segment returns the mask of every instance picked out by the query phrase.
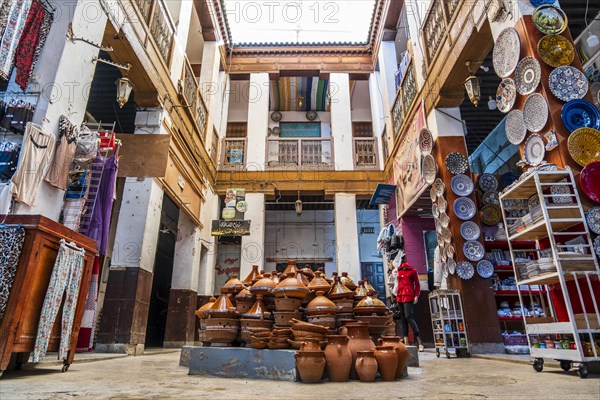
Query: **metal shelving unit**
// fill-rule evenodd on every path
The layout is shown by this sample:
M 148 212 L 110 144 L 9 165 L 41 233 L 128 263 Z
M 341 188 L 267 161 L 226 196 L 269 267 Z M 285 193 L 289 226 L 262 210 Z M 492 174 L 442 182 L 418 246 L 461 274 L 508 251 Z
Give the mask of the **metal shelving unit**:
M 464 355 L 470 355 L 470 345 L 467 337 L 466 326 L 463 315 L 460 294 L 459 290 L 435 290 L 429 294 L 429 302 L 431 313 L 434 340 L 437 358 L 441 352 L 445 353 L 446 357 L 450 358 L 452 353 L 457 357 Z
M 535 319 L 523 318 L 524 321 L 534 369 L 539 372 L 543 369 L 544 359 L 554 359 L 560 361 L 561 369 L 568 371 L 574 363 L 578 363 L 578 373 L 583 379 L 588 375 L 587 362 L 600 361 L 600 352 L 597 347 L 600 340 L 600 320 L 599 303 L 592 287 L 592 279 L 600 279 L 600 269 L 593 253 L 593 245 L 579 197 L 572 170 L 563 171 L 535 171 L 524 178 L 500 195 L 501 204 L 517 286 L 520 301 L 523 308 L 523 285 L 541 285 L 558 284 L 561 288 L 569 321 L 565 322 L 558 321 L 555 306 L 551 300 L 549 290 L 546 288 L 551 317 L 544 319 L 542 323 L 533 323 Z M 534 195 L 538 195 L 542 216 L 540 220 L 522 228 L 510 235 L 504 205 L 506 200 L 527 199 Z M 536 241 L 536 248 L 528 251 L 534 260 L 544 257 L 551 257 L 552 268 L 541 273 L 523 279 L 520 271 L 524 265 L 518 265 L 512 246 L 513 241 L 532 240 Z M 573 310 L 573 303 L 567 287 L 568 281 L 573 281 L 577 292 L 577 300 L 581 305 L 583 313 L 576 317 Z M 585 252 L 576 254 L 565 241 L 569 238 L 583 236 L 585 244 L 578 245 Z M 589 293 L 592 301 L 593 309 L 586 308 L 583 293 Z M 541 242 L 547 249 L 542 250 Z

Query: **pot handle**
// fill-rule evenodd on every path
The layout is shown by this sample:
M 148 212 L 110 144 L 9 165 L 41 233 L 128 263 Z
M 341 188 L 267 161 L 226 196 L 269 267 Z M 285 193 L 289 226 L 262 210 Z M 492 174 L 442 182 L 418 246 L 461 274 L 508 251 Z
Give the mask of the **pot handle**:
M 343 354 L 342 353 L 342 349 L 340 344 L 337 344 L 337 350 L 339 355 Z
M 380 338 L 377 339 L 377 344 L 380 346 L 382 346 L 383 342 L 384 341 Z

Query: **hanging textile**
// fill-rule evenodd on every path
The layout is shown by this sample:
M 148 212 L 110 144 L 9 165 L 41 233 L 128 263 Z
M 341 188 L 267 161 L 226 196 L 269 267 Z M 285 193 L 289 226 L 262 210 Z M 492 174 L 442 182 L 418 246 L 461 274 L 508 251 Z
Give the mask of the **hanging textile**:
M 74 244 L 61 239 L 60 245 L 42 308 L 35 345 L 32 358 L 34 363 L 39 362 L 46 355 L 50 335 L 65 293 L 66 297 L 63 306 L 60 344 L 58 359 L 65 359 L 70 345 L 70 341 L 84 262 L 85 251 Z
M 0 183 L 0 215 L 4 215 L 9 214 L 11 209 L 12 203 L 12 195 L 10 181 L 5 183 Z
M 9 180 L 14 174 L 17 168 L 19 154 L 20 150 L 20 146 L 18 144 L 6 141 L 2 141 L 4 142 L 0 142 L 0 178 Z
M 62 218 L 62 222 L 64 226 L 75 231 L 79 231 L 80 222 L 80 218 L 83 211 L 84 199 L 65 199 L 63 207 Z
M 27 83 L 31 79 L 34 69 L 37 64 L 40 55 L 47 38 L 50 31 L 51 26 L 53 22 L 54 16 L 52 13 L 47 10 L 45 10 L 43 21 L 40 29 L 39 38 L 34 53 L 32 62 L 27 79 Z
M 9 79 L 15 59 L 16 52 L 21 35 L 27 19 L 32 2 L 32 0 L 14 0 L 8 15 L 6 28 L 2 37 L 0 44 L 0 78 L 7 80 Z
M 98 287 L 100 267 L 100 256 L 95 256 L 94 263 L 90 283 L 88 291 L 83 315 L 76 348 L 76 352 L 87 352 L 92 351 L 93 346 L 98 296 Z
M 100 182 L 95 199 L 89 226 L 85 234 L 96 241 L 98 245 L 98 253 L 102 255 L 106 254 L 107 245 L 115 190 L 115 182 L 118 169 L 117 152 L 116 152 L 104 162 Z
M 31 104 L 20 101 L 18 102 L 14 101 L 7 107 L 1 120 L 0 121 L 0 128 L 19 134 L 24 134 L 25 130 L 26 124 L 32 120 L 34 109 Z
M 54 154 L 54 158 L 52 164 L 49 169 L 45 179 L 49 184 L 62 190 L 66 190 L 69 171 L 72 164 L 77 146 L 77 139 L 78 131 L 77 127 L 70 122 L 66 116 L 59 117 L 59 135 Z
M 7 305 L 11 289 L 14 281 L 21 252 L 25 237 L 25 231 L 23 226 L 4 226 L 0 225 L 0 321 L 1 321 Z
M 0 0 L 0 39 L 1 39 L 3 35 L 6 28 L 6 25 L 12 2 L 11 0 Z
M 38 0 L 32 2 L 29 13 L 20 38 L 15 54 L 15 64 L 17 71 L 16 78 L 16 82 L 23 91 L 26 89 L 34 61 L 34 56 L 40 37 L 40 32 L 46 11 Z
M 54 135 L 47 134 L 42 132 L 39 126 L 29 123 L 27 125 L 18 167 L 12 179 L 12 191 L 15 196 L 15 200 L 26 204 L 32 206 L 36 196 L 38 187 L 43 178 L 46 167 L 49 165 L 53 152 Z

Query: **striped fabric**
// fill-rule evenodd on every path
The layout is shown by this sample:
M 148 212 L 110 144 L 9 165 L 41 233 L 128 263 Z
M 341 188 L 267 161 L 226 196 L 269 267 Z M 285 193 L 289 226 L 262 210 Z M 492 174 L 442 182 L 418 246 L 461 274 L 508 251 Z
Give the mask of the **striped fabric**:
M 316 77 L 282 77 L 277 81 L 270 81 L 270 109 L 274 111 L 330 111 L 330 89 L 328 80 L 322 80 Z M 304 96 L 304 106 L 299 110 L 298 103 L 298 96 Z

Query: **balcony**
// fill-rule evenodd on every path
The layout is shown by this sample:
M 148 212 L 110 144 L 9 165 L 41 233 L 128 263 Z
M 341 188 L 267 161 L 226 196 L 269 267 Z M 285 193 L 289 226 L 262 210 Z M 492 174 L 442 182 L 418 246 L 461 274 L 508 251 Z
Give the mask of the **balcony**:
M 399 88 L 394 101 L 391 113 L 392 115 L 393 128 L 395 136 L 399 134 L 403 123 L 416 99 L 418 90 L 416 79 L 415 68 L 413 59 L 411 59 L 404 75 L 401 80 Z
M 425 60 L 428 67 L 432 63 L 439 50 L 442 40 L 447 32 L 452 20 L 455 15 L 461 0 L 432 0 L 422 28 L 422 33 L 424 45 Z
M 196 123 L 202 141 L 206 141 L 207 127 L 207 108 L 200 92 L 199 85 L 189 61 L 186 56 L 184 60 L 183 75 L 179 83 L 179 90 L 182 95 L 184 100 L 188 107 L 187 108 L 190 113 L 191 117 Z
M 175 26 L 172 20 L 164 0 L 134 0 L 144 20 L 149 28 L 150 33 L 166 65 L 169 67 L 175 32 Z
M 267 143 L 267 166 L 273 169 L 296 168 L 313 169 L 326 168 L 328 169 L 333 168 L 333 148 L 331 139 L 313 138 L 308 139 L 290 138 L 279 138 L 277 139 L 269 139 Z
M 360 169 L 378 169 L 377 138 L 354 138 L 353 141 L 355 168 Z
M 247 138 L 224 138 L 222 146 L 223 152 L 222 151 L 221 167 L 224 169 L 233 169 L 244 168 L 246 159 L 246 148 Z

